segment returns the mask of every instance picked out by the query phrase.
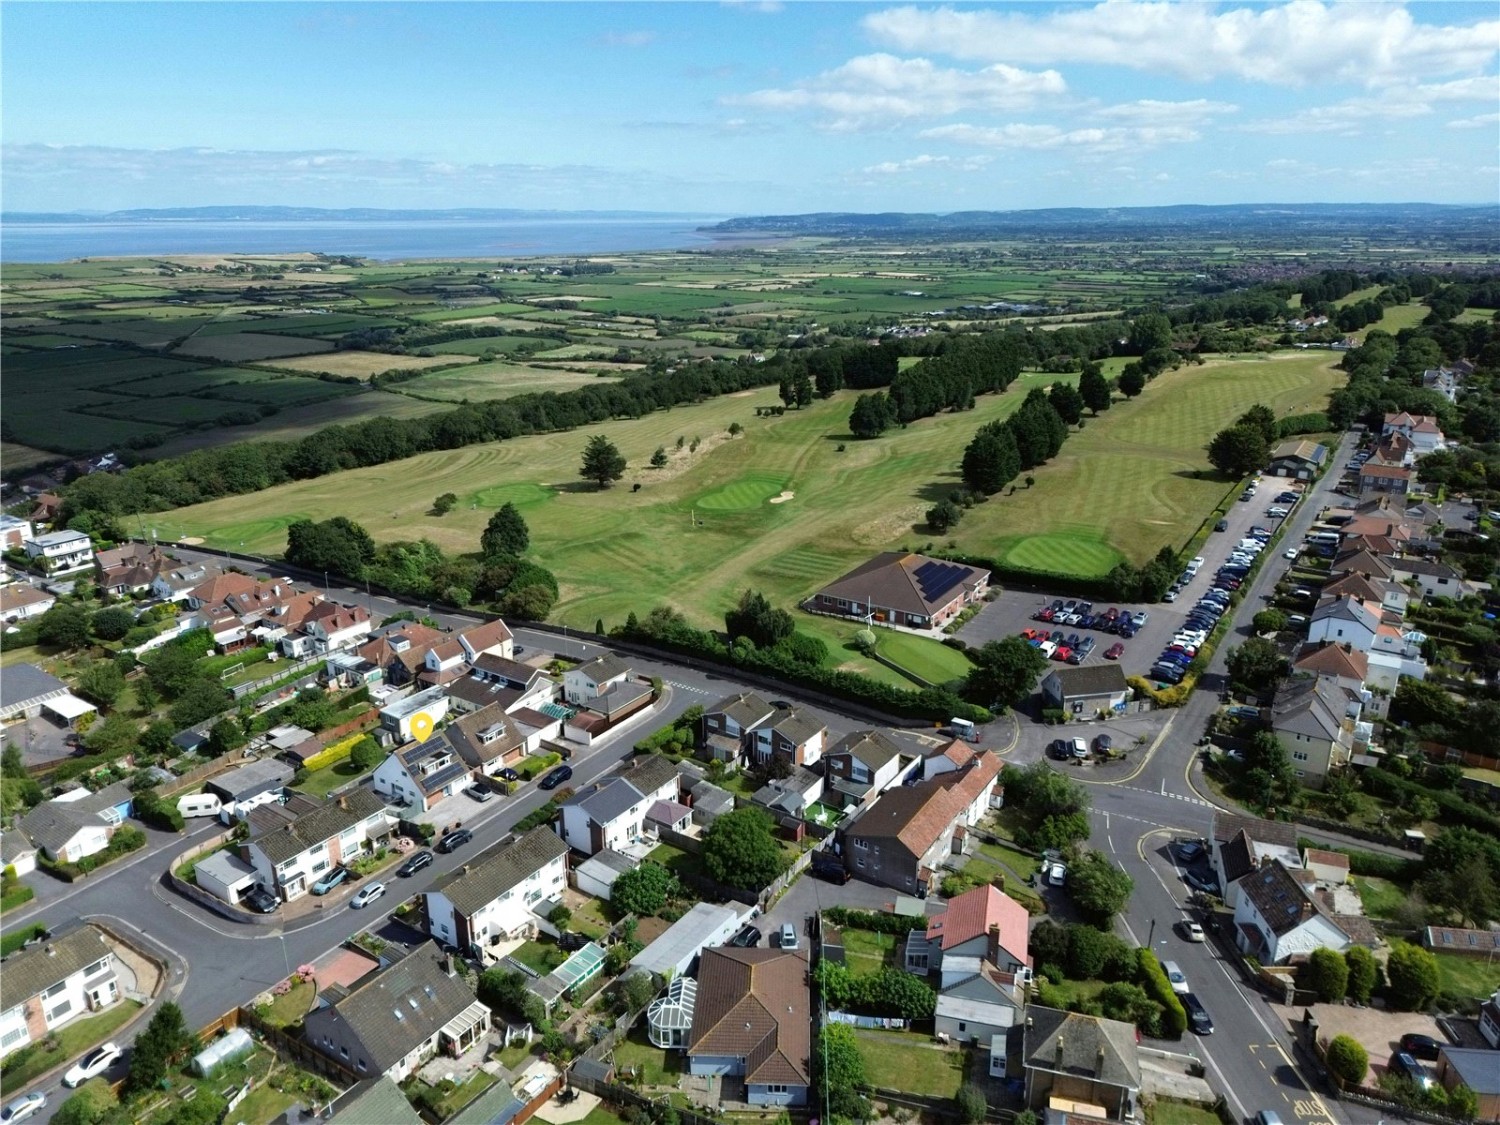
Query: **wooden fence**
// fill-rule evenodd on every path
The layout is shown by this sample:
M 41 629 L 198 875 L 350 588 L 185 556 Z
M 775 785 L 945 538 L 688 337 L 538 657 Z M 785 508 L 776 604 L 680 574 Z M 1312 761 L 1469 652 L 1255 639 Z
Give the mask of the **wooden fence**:
M 288 1059 L 342 1087 L 352 1086 L 364 1077 L 315 1049 L 305 1041 L 265 1022 L 252 1008 L 241 1006 L 237 1011 L 238 1025 L 248 1028 L 256 1038 L 264 1042 L 281 1057 Z

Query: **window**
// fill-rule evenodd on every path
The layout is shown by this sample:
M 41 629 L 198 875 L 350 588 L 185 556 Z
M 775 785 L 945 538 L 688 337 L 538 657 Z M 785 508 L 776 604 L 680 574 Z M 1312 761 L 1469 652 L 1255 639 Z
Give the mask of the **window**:
M 907 962 L 909 968 L 914 968 L 927 969 L 929 966 L 928 953 L 908 955 Z
M 347 1048 L 340 1046 L 340 1053 L 341 1057 L 347 1060 L 351 1056 Z
M 866 839 L 856 838 L 854 842 L 855 847 L 860 850 L 865 850 L 869 847 Z
M 45 1000 L 62 993 L 66 990 L 66 981 L 62 981 L 52 986 L 42 992 L 43 999 Z
M 788 1086 L 779 1084 L 768 1084 L 765 1088 L 767 1094 L 778 1095 L 784 1095 L 788 1093 Z
M 9 1048 L 17 1043 L 25 1041 L 28 1037 L 27 1028 L 23 1025 L 12 1029 L 0 1036 L 0 1048 Z
M 69 1014 L 72 1010 L 71 1000 L 63 999 L 57 1007 L 47 1012 L 46 1017 L 49 1024 Z
M 857 865 L 861 869 L 865 867 L 865 861 L 863 857 L 857 857 L 856 861 Z
M 1304 751 L 1294 751 L 1291 756 L 1296 761 L 1305 762 L 1309 760 L 1309 755 Z
M 960 1021 L 957 1026 L 960 1033 L 966 1033 L 967 1027 L 966 1022 Z

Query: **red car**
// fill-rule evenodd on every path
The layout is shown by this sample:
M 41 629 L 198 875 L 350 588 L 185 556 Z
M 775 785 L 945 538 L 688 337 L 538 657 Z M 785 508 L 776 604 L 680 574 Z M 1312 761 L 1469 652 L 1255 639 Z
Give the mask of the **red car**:
M 1059 645 L 1053 652 L 1052 659 L 1060 661 L 1067 661 L 1072 651 L 1067 645 Z
M 1040 636 L 1045 637 L 1046 634 L 1038 630 L 1031 628 L 1026 628 L 1020 634 L 1021 638 L 1029 641 Z
M 1050 608 L 1044 608 L 1035 615 L 1035 619 L 1040 621 L 1047 622 L 1053 621 L 1054 611 Z
M 1115 660 L 1119 659 L 1125 650 L 1124 644 L 1118 642 L 1109 647 L 1104 654 L 1106 659 Z
M 1117 607 L 1110 607 L 1104 611 L 1103 616 L 1107 621 L 1114 621 L 1119 615 L 1119 611 Z

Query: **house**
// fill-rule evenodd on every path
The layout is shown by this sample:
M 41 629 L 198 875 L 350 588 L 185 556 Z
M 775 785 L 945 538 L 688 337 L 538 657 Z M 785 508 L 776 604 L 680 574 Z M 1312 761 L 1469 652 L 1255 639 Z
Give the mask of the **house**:
M 689 975 L 704 949 L 725 944 L 740 927 L 748 908 L 699 902 L 631 960 L 629 972 L 647 971 L 666 979 Z
M 1105 664 L 1058 667 L 1048 672 L 1041 682 L 1044 707 L 1067 712 L 1072 715 L 1088 717 L 1122 711 L 1133 693 L 1118 662 Z
M 1330 569 L 1331 575 L 1359 574 L 1376 580 L 1390 580 L 1393 576 L 1392 566 L 1388 559 L 1368 549 L 1366 543 L 1347 540 L 1336 555 Z
M 45 1038 L 75 1018 L 105 1008 L 120 997 L 113 953 L 100 930 L 91 925 L 84 925 L 7 956 L 0 978 L 0 1057 Z
M 23 548 L 25 542 L 33 538 L 34 533 L 31 521 L 7 514 L 0 513 L 0 552 Z
M 1461 377 L 1454 371 L 1444 367 L 1424 370 L 1422 377 L 1422 386 L 1428 389 L 1435 390 L 1451 403 L 1456 403 Z
M 903 756 L 900 749 L 892 739 L 877 730 L 861 730 L 850 733 L 833 745 L 823 757 L 830 790 L 835 794 L 840 805 L 859 804 L 900 783 L 911 773 L 917 759 L 912 755 Z
M 1471 592 L 1471 587 L 1458 570 L 1444 563 L 1414 556 L 1401 556 L 1390 560 L 1394 581 L 1416 586 L 1424 599 L 1435 597 L 1458 599 Z
M 0 587 L 0 618 L 7 622 L 16 622 L 45 613 L 56 604 L 55 596 L 26 583 L 15 582 Z
M 184 563 L 160 572 L 153 579 L 150 589 L 152 596 L 163 601 L 186 602 L 194 590 L 213 580 L 224 573 L 220 568 L 208 563 Z
M 1087 1108 L 1082 1116 L 1118 1121 L 1133 1120 L 1137 1115 L 1141 1086 L 1141 1069 L 1134 1025 L 1123 1022 L 1033 1005 L 1027 1009 L 1022 1046 L 1026 1104 L 1037 1111 L 1059 1102 Z
M 330 1122 L 334 1125 L 425 1125 L 423 1118 L 418 1114 L 399 1087 L 389 1077 L 382 1077 L 357 1083 L 331 1104 Z
M 371 1077 L 383 1075 L 398 1083 L 438 1053 L 457 1056 L 485 1038 L 490 1028 L 490 1012 L 453 971 L 450 960 L 431 943 L 354 983 L 341 997 L 335 992 L 304 1018 L 304 1041 L 354 1074 Z
M 1362 692 L 1369 665 L 1368 655 L 1349 645 L 1324 641 L 1304 645 L 1292 664 L 1293 674 L 1329 680 L 1338 687 L 1357 693 Z
M 578 706 L 589 706 L 611 686 L 624 683 L 630 675 L 630 667 L 611 652 L 602 656 L 566 671 L 564 675 L 564 695 L 567 703 Z
M 1313 848 L 1304 848 L 1302 856 L 1302 869 L 1310 873 L 1318 884 L 1343 885 L 1348 883 L 1350 871 L 1350 864 L 1348 856 L 1342 853 Z
M 503 620 L 496 618 L 482 624 L 461 630 L 456 635 L 468 663 L 476 664 L 483 655 L 490 654 L 509 661 L 514 659 L 514 645 L 513 634 Z
M 945 987 L 952 973 L 966 974 L 970 967 L 965 963 L 956 968 L 948 964 L 950 960 L 964 961 L 969 958 L 984 960 L 1007 972 L 1018 973 L 1030 966 L 1028 947 L 1029 917 L 1025 909 L 995 886 L 984 885 L 951 899 L 946 910 L 931 917 L 925 930 L 913 930 L 909 933 L 903 955 L 905 970 L 923 975 L 937 974 Z
M 102 590 L 118 596 L 150 590 L 158 574 L 171 563 L 155 544 L 129 542 L 115 548 L 98 552 L 93 559 L 97 586 Z
M 1358 487 L 1361 497 L 1371 494 L 1390 494 L 1402 497 L 1410 491 L 1415 480 L 1415 471 L 1411 468 L 1367 463 L 1360 468 L 1358 475 Z
M 567 845 L 546 826 L 539 826 L 508 843 L 503 842 L 443 878 L 426 895 L 429 930 L 442 942 L 464 949 L 487 946 L 536 929 L 534 910 L 540 903 L 560 899 L 567 885 Z
M 808 985 L 808 963 L 801 953 L 763 948 L 729 948 L 704 949 L 699 970 L 697 994 L 687 1046 L 688 1072 L 696 1076 L 714 1075 L 741 1080 L 731 1085 L 734 1099 L 758 1106 L 807 1105 L 811 1079 L 811 998 Z
M 70 695 L 68 685 L 31 663 L 17 663 L 6 667 L 4 676 L 0 676 L 0 720 L 10 720 L 18 717 L 35 718 L 41 714 L 46 704 Z
M 1320 593 L 1320 598 L 1343 597 L 1353 597 L 1356 601 L 1378 603 L 1381 608 L 1403 616 L 1409 603 L 1409 596 L 1407 590 L 1395 582 L 1358 573 L 1349 572 L 1340 574 L 1324 585 Z
M 804 604 L 811 611 L 872 622 L 879 622 L 920 629 L 940 628 L 959 614 L 964 608 L 984 600 L 990 576 L 987 570 L 907 552 L 883 552 L 820 590 Z
M 33 523 L 43 523 L 50 524 L 59 518 L 63 504 L 62 496 L 50 491 L 43 491 L 34 497 L 34 507 L 27 518 Z
M 62 530 L 45 533 L 26 540 L 22 543 L 22 548 L 34 565 L 40 567 L 44 573 L 55 574 L 81 569 L 90 566 L 93 560 L 93 546 L 90 537 L 83 532 Z
M 438 723 L 447 715 L 449 705 L 447 693 L 442 687 L 433 687 L 388 703 L 379 712 L 380 728 L 394 735 L 401 743 L 413 739 L 412 721 L 418 714 L 425 715 L 429 724 L 428 731 L 435 730 Z
M 1346 643 L 1359 651 L 1368 653 L 1374 645 L 1383 617 L 1382 608 L 1378 603 L 1359 599 L 1351 595 L 1336 595 L 1322 599 L 1314 609 L 1308 629 L 1308 640 L 1313 643 L 1322 642 Z
M 241 856 L 255 867 L 259 881 L 287 901 L 307 893 L 318 877 L 333 867 L 366 852 L 371 842 L 387 835 L 392 827 L 383 801 L 368 789 L 357 788 L 325 804 L 298 808 L 289 820 L 253 835 Z M 257 817 L 263 825 L 272 819 L 260 816 L 278 807 L 269 805 L 251 812 L 252 834 L 257 830 Z
M 215 573 L 187 591 L 185 599 L 188 608 L 196 612 L 215 607 L 229 608 L 226 601 L 234 594 L 253 594 L 259 585 L 255 579 L 243 573 L 230 571 Z
M 1295 826 L 1289 823 L 1220 812 L 1215 812 L 1213 819 L 1209 848 L 1210 863 L 1222 891 L 1225 905 L 1231 909 L 1235 906 L 1239 889 L 1238 880 L 1274 858 L 1293 868 L 1301 862 Z
M 749 731 L 746 740 L 746 751 L 752 765 L 763 768 L 775 759 L 797 766 L 811 767 L 821 758 L 827 734 L 827 727 L 800 707 L 776 710 L 769 718 Z
M 1239 948 L 1265 964 L 1282 964 L 1295 955 L 1307 954 L 1323 946 L 1342 953 L 1351 943 L 1350 936 L 1318 908 L 1301 881 L 1279 860 L 1273 859 L 1242 878 L 1234 912 L 1234 931 Z
M 992 1048 L 997 1039 L 1003 1046 L 1009 1030 L 1018 1023 L 1026 1007 L 1026 986 L 1017 973 L 1004 971 L 982 958 L 954 958 L 953 980 L 943 987 L 936 1000 L 934 1032 L 957 1042 L 967 1042 L 985 1048 Z
M 628 781 L 618 776 L 593 785 L 563 802 L 559 813 L 558 830 L 569 846 L 584 855 L 591 855 L 604 848 L 625 852 L 633 842 L 638 845 L 643 841 L 645 812 L 661 796 L 644 794 Z
M 614 883 L 620 875 L 638 866 L 637 861 L 611 849 L 606 848 L 599 851 L 572 870 L 572 882 L 578 890 L 599 899 L 609 900 Z
M 376 630 L 354 650 L 354 655 L 380 668 L 387 683 L 398 686 L 412 682 L 423 667 L 426 651 L 445 640 L 445 633 L 413 620 L 387 624 Z
M 445 798 L 452 796 L 470 782 L 471 768 L 459 755 L 445 733 L 408 744 L 390 753 L 374 772 L 371 779 L 373 791 L 389 798 L 392 804 L 414 807 L 424 812 Z
M 1382 429 L 1382 436 L 1399 433 L 1410 442 L 1415 456 L 1420 458 L 1445 447 L 1445 438 L 1435 416 L 1423 415 L 1413 415 L 1407 412 L 1385 414 Z
M 1373 692 L 1377 690 L 1391 697 L 1395 692 L 1402 676 L 1418 680 L 1425 680 L 1428 665 L 1418 652 L 1388 652 L 1373 650 L 1368 654 L 1369 672 L 1364 685 Z
M 1492 1050 L 1480 1048 L 1463 1048 L 1448 1044 L 1441 1044 L 1435 1074 L 1443 1088 L 1450 1091 L 1460 1085 L 1467 1086 L 1477 1096 L 1477 1120 L 1492 1121 L 1500 1117 L 1500 1062 Z
M 485 776 L 495 776 L 502 769 L 515 766 L 528 754 L 539 748 L 540 738 L 528 728 L 524 729 L 497 704 L 491 704 L 481 709 L 463 715 L 451 722 L 441 735 L 428 741 L 446 741 L 466 767 Z
M 1361 699 L 1327 678 L 1293 678 L 1284 682 L 1274 697 L 1270 725 L 1287 749 L 1297 776 L 1304 785 L 1320 789 L 1329 773 L 1347 764 L 1355 746 L 1355 727 L 1362 709 Z
M 194 864 L 192 878 L 198 886 L 230 905 L 240 904 L 246 895 L 259 886 L 255 867 L 232 851 L 225 850 L 216 852 Z
M 127 782 L 121 781 L 96 791 L 78 788 L 37 805 L 21 818 L 20 827 L 27 837 L 48 859 L 61 863 L 71 863 L 104 850 L 113 836 L 133 810 L 133 795 Z
M 297 632 L 289 632 L 280 639 L 283 652 L 291 658 L 333 652 L 353 647 L 368 637 L 371 629 L 371 619 L 367 610 L 360 606 L 347 606 L 331 601 L 321 601 L 312 607 L 305 615 Z
M 704 711 L 703 719 L 704 746 L 712 758 L 732 764 L 738 762 L 744 754 L 747 732 L 773 716 L 776 709 L 754 692 L 742 692 L 719 701 Z
M 914 785 L 890 789 L 858 812 L 840 831 L 843 858 L 847 869 L 856 877 L 911 893 L 923 894 L 935 876 L 934 872 L 948 856 L 963 851 L 967 830 L 989 811 L 1000 768 L 999 757 L 984 751 L 963 769 L 945 772 Z
M 788 776 L 770 780 L 751 796 L 752 804 L 765 809 L 775 817 L 789 816 L 801 819 L 807 815 L 809 807 L 822 798 L 826 781 L 823 774 L 800 766 L 793 766 Z
M 473 710 L 498 702 L 508 713 L 523 708 L 538 709 L 555 700 L 558 683 L 540 669 L 491 653 L 483 653 L 473 664 L 470 675 L 448 684 L 455 710 Z
M 295 771 L 288 763 L 274 758 L 264 758 L 218 775 L 204 783 L 204 792 L 219 797 L 225 818 L 239 816 L 242 820 L 250 809 L 275 801 L 290 782 Z
M 18 828 L 0 832 L 0 866 L 11 868 L 17 877 L 22 877 L 36 871 L 37 846 Z
M 955 738 L 935 749 L 921 759 L 920 776 L 925 779 L 931 779 L 941 774 L 964 769 L 977 758 L 980 751 L 964 740 Z
M 1500 989 L 1496 989 L 1490 998 L 1481 1003 L 1478 1024 L 1481 1035 L 1492 1049 L 1500 1049 Z
M 1301 480 L 1311 480 L 1317 476 L 1326 462 L 1329 450 L 1325 445 L 1305 440 L 1289 440 L 1278 445 L 1272 452 L 1267 471 L 1270 476 L 1289 477 Z

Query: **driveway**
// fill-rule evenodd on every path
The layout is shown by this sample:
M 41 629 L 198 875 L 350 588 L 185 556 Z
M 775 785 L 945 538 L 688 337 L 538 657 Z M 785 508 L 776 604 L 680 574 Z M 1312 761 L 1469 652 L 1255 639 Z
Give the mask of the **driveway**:
M 1393 1053 L 1398 1050 L 1401 1037 L 1409 1032 L 1430 1036 L 1440 1043 L 1447 1043 L 1448 1039 L 1433 1017 L 1423 1013 L 1397 1012 L 1368 1007 L 1357 1007 L 1340 1004 L 1317 1004 L 1310 1009 L 1318 1023 L 1318 1038 L 1331 1041 L 1335 1036 L 1342 1034 L 1351 1036 L 1363 1045 L 1368 1053 L 1371 1071 L 1366 1080 L 1367 1085 L 1376 1085 Z M 1295 1017 L 1287 1017 L 1288 1029 L 1301 1015 L 1300 1010 Z
M 894 890 L 854 879 L 841 886 L 818 878 L 807 872 L 796 880 L 771 909 L 754 923 L 764 934 L 762 945 L 772 945 L 774 935 L 783 923 L 792 922 L 805 945 L 809 935 L 809 919 L 821 911 L 834 907 L 863 910 L 882 911 L 890 909 L 899 893 Z

